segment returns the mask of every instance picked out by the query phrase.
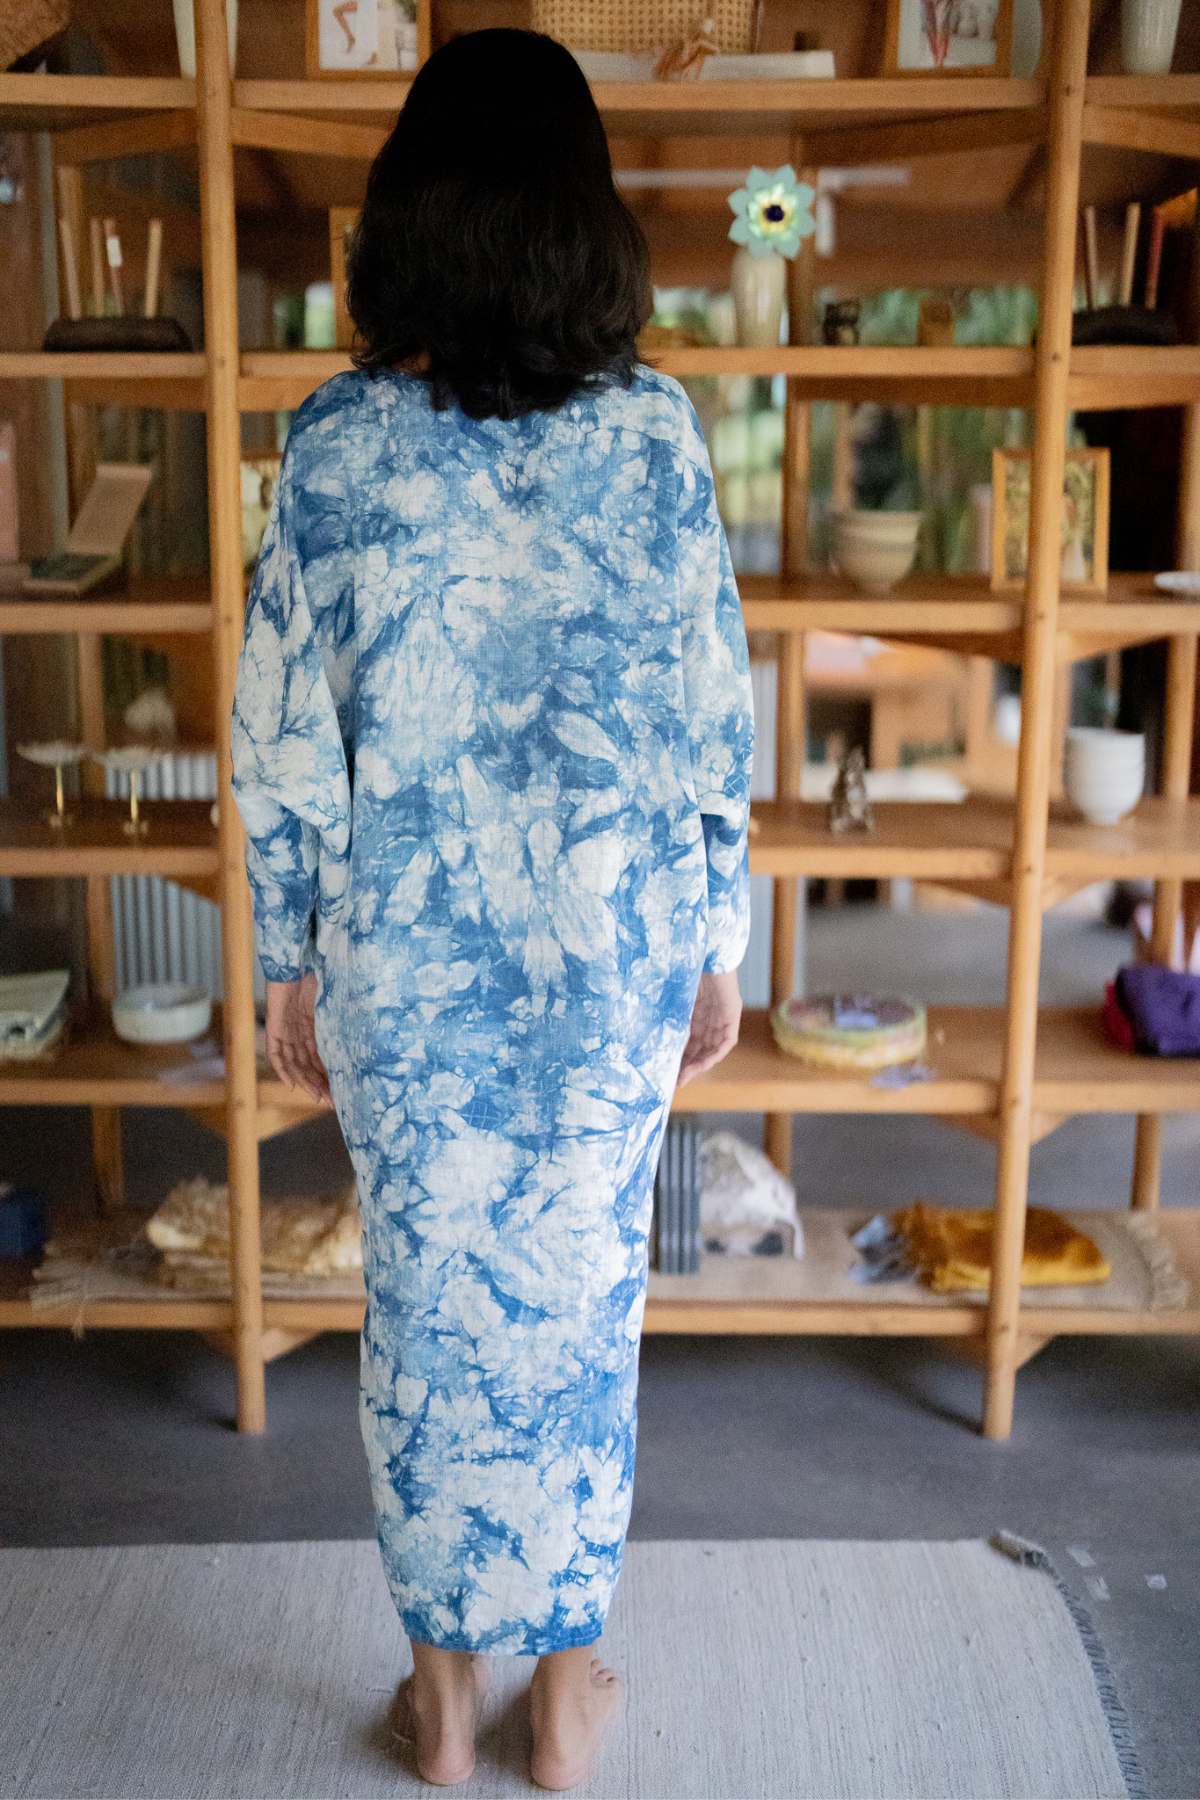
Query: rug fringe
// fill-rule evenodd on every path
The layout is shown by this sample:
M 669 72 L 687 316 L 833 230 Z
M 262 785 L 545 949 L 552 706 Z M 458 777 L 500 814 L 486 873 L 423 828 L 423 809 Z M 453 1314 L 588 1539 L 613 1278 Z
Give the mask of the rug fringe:
M 1151 1800 L 1138 1754 L 1132 1724 L 1122 1701 L 1100 1637 L 1090 1613 L 1061 1576 L 1048 1552 L 1039 1544 L 1012 1531 L 1000 1529 L 989 1540 L 993 1547 L 1021 1565 L 1041 1569 L 1054 1582 L 1073 1620 L 1089 1662 L 1129 1800 Z

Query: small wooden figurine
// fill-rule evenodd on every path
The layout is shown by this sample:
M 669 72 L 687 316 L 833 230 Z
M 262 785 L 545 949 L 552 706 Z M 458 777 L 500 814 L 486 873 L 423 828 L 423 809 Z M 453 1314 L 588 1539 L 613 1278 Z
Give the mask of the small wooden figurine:
M 875 828 L 873 809 L 867 792 L 865 756 L 861 746 L 853 746 L 840 759 L 828 809 L 828 824 L 832 834 L 841 835 L 857 832 L 873 832 Z
M 853 346 L 859 344 L 859 324 L 861 305 L 858 299 L 850 298 L 826 303 L 822 324 L 823 341 L 828 345 Z

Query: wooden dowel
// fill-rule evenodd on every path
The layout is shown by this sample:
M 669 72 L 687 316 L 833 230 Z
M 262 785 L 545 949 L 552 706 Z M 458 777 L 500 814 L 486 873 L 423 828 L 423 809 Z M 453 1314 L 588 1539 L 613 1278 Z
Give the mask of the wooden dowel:
M 144 316 L 148 318 L 155 317 L 158 311 L 163 226 L 161 218 L 155 217 L 149 220 L 146 270 L 144 289 Z
M 74 243 L 68 217 L 61 215 L 58 222 L 66 302 L 67 316 L 74 320 L 82 317 L 82 309 L 78 267 Z
M 105 286 L 103 240 L 99 217 L 92 216 L 89 220 L 91 306 L 93 316 L 103 316 L 105 311 Z
M 1030 545 L 1023 634 L 1022 716 L 1013 845 L 1004 1062 L 1001 1086 L 993 1252 L 986 1327 L 987 1369 L 983 1423 L 988 1437 L 1005 1438 L 1011 1432 L 1020 1344 L 1021 1277 L 1031 1147 L 1043 898 L 1055 697 L 1062 491 L 1075 268 L 1076 234 L 1090 0 L 1062 0 L 1054 9 L 1055 31 L 1048 81 L 1049 135 L 1040 320 L 1036 351 L 1035 416 L 1030 495 Z
M 1099 303 L 1100 295 L 1097 220 L 1095 207 L 1090 205 L 1084 209 L 1084 232 L 1085 278 L 1088 308 L 1095 308 Z
M 1126 306 L 1131 303 L 1132 297 L 1141 209 L 1140 202 L 1132 202 L 1126 207 L 1119 294 L 1119 304 Z
M 119 317 L 124 315 L 123 286 L 121 271 L 123 262 L 121 243 L 115 219 L 106 216 L 103 222 L 105 256 L 115 313 Z
M 1165 215 L 1160 207 L 1155 207 L 1152 212 L 1147 261 L 1144 304 L 1149 309 L 1156 308 L 1162 254 L 1166 223 Z

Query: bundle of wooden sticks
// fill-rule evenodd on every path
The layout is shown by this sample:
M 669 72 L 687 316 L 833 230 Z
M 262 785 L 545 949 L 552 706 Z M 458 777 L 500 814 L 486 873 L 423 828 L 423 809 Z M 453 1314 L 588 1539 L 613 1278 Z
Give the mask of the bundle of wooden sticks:
M 1131 202 L 1126 206 L 1119 278 L 1115 302 L 1121 306 L 1133 305 L 1133 289 L 1138 251 L 1142 207 L 1139 202 Z M 1168 221 L 1166 206 L 1156 206 L 1151 209 L 1151 224 L 1146 257 L 1142 305 L 1152 311 L 1157 305 L 1164 237 Z M 1089 205 L 1083 209 L 1083 252 L 1086 304 L 1089 311 L 1100 307 L 1100 277 L 1096 207 Z
M 89 221 L 90 275 L 90 317 L 104 317 L 108 311 L 107 298 L 111 296 L 113 316 L 126 317 L 122 244 L 115 219 L 93 217 Z M 79 261 L 68 211 L 64 206 L 58 220 L 67 316 L 74 321 L 84 316 Z M 158 314 L 162 244 L 162 219 L 155 217 L 149 220 L 145 278 L 143 292 L 143 316 L 150 319 Z

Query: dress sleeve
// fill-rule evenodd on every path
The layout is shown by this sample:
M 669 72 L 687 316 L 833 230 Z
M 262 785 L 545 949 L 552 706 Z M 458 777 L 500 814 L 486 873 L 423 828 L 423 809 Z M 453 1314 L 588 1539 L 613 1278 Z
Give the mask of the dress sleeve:
M 353 575 L 345 493 L 308 466 L 293 429 L 285 454 L 247 606 L 232 718 L 232 786 L 247 836 L 246 857 L 260 961 L 268 981 L 293 981 L 313 965 L 320 917 L 332 913 L 346 892 L 351 810 L 348 750 L 335 696 L 340 660 L 336 641 Z
M 702 821 L 708 866 L 708 936 L 704 970 L 713 973 L 736 970 L 745 955 L 750 929 L 748 835 L 754 729 L 749 658 L 742 613 L 725 532 L 717 508 L 715 486 L 701 427 L 689 400 L 687 435 L 681 458 L 678 523 L 683 675 L 693 773 Z

